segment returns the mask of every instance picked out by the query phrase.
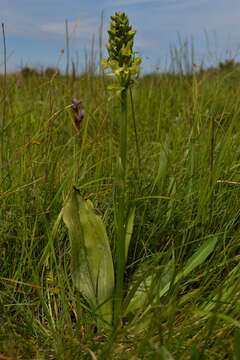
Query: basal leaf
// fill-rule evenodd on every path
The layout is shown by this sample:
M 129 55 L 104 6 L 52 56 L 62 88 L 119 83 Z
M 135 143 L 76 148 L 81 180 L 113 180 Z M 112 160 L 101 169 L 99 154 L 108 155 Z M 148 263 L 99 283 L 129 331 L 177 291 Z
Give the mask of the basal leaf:
M 84 200 L 76 189 L 74 189 L 66 203 L 63 209 L 63 219 L 68 229 L 71 245 L 72 273 L 73 283 L 87 301 L 92 308 L 96 309 L 105 321 L 111 322 L 112 316 L 112 300 L 114 285 L 114 272 L 111 252 L 105 226 L 101 218 L 95 214 L 93 207 L 90 201 Z

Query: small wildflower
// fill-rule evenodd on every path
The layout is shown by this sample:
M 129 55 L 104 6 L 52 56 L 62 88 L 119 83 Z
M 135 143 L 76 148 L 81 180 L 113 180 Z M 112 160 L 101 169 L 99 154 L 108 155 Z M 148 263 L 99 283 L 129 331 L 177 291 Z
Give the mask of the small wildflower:
M 83 102 L 75 98 L 73 98 L 72 101 L 72 106 L 73 116 L 74 124 L 75 128 L 79 131 L 81 126 L 81 123 L 84 117 L 84 108 L 82 103 Z

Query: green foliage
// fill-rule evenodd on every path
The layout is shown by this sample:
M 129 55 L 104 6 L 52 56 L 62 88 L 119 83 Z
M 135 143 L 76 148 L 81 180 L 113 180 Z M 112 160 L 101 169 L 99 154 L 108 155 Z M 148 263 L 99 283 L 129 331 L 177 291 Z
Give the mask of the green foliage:
M 87 359 L 95 357 L 101 359 L 157 359 L 164 355 L 164 348 L 175 359 L 230 359 L 238 356 L 240 314 L 239 249 L 240 183 L 239 168 L 240 108 L 237 100 L 240 95 L 238 71 L 220 71 L 216 69 L 191 76 L 165 74 L 140 78 L 133 90 L 133 94 L 141 153 L 141 172 L 137 165 L 134 126 L 129 120 L 129 140 L 126 214 L 128 227 L 127 234 L 131 232 L 124 282 L 124 303 L 130 302 L 139 285 L 155 273 L 155 278 L 148 288 L 145 312 L 129 312 L 123 319 L 123 327 L 118 329 L 113 337 L 107 337 L 101 326 L 96 329 L 96 317 L 71 282 L 71 251 L 66 228 L 58 216 L 65 198 L 75 184 L 86 198 L 90 198 L 101 213 L 115 255 L 112 190 L 116 180 L 113 176 L 114 164 L 118 154 L 118 141 L 119 131 L 116 113 L 116 99 L 109 100 L 106 88 L 110 82 L 107 77 L 93 77 L 90 73 L 73 80 L 60 75 L 48 80 L 43 76 L 29 75 L 27 79 L 18 74 L 7 75 L 7 88 L 5 142 L 5 164 L 0 173 L 0 353 L 13 359 Z M 73 95 L 82 100 L 86 110 L 82 128 L 77 133 L 72 123 L 71 104 Z M 160 298 L 158 290 L 169 289 Z M 134 222 L 130 211 L 135 207 Z M 213 154 L 210 147 L 214 139 Z M 214 137 L 211 129 L 214 122 Z M 4 94 L 0 86 L 1 99 Z
M 114 283 L 114 273 L 111 252 L 107 235 L 104 224 L 101 218 L 95 214 L 92 204 L 88 201 L 83 199 L 79 194 L 77 190 L 74 189 L 63 209 L 63 219 L 68 229 L 71 242 L 72 266 L 72 275 L 73 283 L 85 298 L 91 307 L 109 324 L 111 324 L 112 318 L 112 306 Z
M 125 248 L 125 261 L 127 261 L 128 256 L 128 252 L 130 244 L 131 239 L 133 235 L 134 224 L 136 209 L 136 207 L 133 207 L 130 211 L 128 218 L 126 230 Z
M 238 329 L 237 328 L 235 332 L 234 345 L 234 360 L 239 360 L 240 358 L 240 330 Z
M 142 312 L 147 303 L 147 301 L 150 296 L 151 292 L 156 293 L 156 301 L 151 295 L 151 302 L 155 303 L 167 293 L 172 285 L 174 285 L 189 275 L 196 268 L 204 263 L 209 255 L 213 252 L 217 242 L 217 238 L 213 237 L 205 241 L 201 247 L 195 252 L 179 272 L 175 274 L 174 267 L 174 261 L 170 260 L 168 264 L 165 266 L 160 278 L 156 279 L 156 274 L 152 274 L 147 277 L 144 277 L 143 281 L 140 284 L 130 302 L 126 310 L 126 313 L 135 311 L 140 309 Z M 157 288 L 157 294 L 154 290 L 154 287 Z

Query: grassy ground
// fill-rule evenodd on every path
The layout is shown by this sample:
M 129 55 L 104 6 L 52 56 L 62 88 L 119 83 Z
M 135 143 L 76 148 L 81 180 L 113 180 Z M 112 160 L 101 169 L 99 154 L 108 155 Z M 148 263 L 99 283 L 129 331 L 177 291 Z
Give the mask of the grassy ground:
M 240 103 L 239 74 L 237 70 L 210 71 L 194 76 L 148 76 L 139 81 L 133 92 L 141 160 L 139 166 L 132 120 L 130 113 L 128 201 L 137 201 L 136 215 L 126 274 L 126 290 L 134 281 L 133 272 L 142 262 L 145 277 L 154 272 L 157 285 L 148 290 L 148 301 L 140 312 L 127 315 L 114 337 L 97 329 L 94 317 L 87 309 L 80 295 L 72 286 L 70 268 L 70 251 L 67 230 L 62 221 L 58 225 L 58 216 L 69 191 L 74 184 L 86 198 L 90 198 L 107 225 L 109 237 L 113 239 L 113 174 L 119 134 L 118 122 L 119 102 L 106 91 L 106 79 L 88 74 L 76 79 L 66 78 L 60 76 L 8 75 L 5 102 L 3 96 L 4 82 L 1 77 L 1 110 L 4 120 L 0 193 L 0 359 L 226 359 L 240 358 L 239 249 L 240 181 L 239 161 L 240 157 Z M 192 255 L 212 238 L 216 238 L 216 246 L 209 256 L 179 281 L 174 281 Z M 82 99 L 85 107 L 85 117 L 79 134 L 74 127 L 70 107 L 72 96 Z M 166 279 L 173 279 L 167 292 L 161 297 L 156 295 L 164 286 Z

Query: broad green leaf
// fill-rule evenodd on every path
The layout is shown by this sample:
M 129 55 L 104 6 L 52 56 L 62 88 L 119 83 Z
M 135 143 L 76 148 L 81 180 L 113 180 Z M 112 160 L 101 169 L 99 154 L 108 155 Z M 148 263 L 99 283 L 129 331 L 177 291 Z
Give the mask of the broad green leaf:
M 119 92 L 120 94 L 124 89 L 124 87 L 122 87 L 119 85 L 109 85 L 107 88 L 107 90 L 112 92 L 116 94 L 116 96 Z
M 213 237 L 204 242 L 204 243 L 192 256 L 187 262 L 182 271 L 177 274 L 173 282 L 175 284 L 187 276 L 196 268 L 202 264 L 213 251 L 216 245 L 217 241 L 217 237 Z M 149 295 L 148 293 L 152 286 L 153 282 L 155 278 L 155 275 L 149 275 L 139 286 L 134 295 L 127 308 L 126 313 L 135 311 L 141 307 L 146 301 Z M 157 298 L 160 298 L 166 294 L 170 288 L 172 280 L 170 280 L 164 285 L 160 283 L 160 291 Z M 161 282 L 163 275 L 160 279 Z
M 199 266 L 204 263 L 204 262 L 207 258 L 213 251 L 216 245 L 217 241 L 217 237 L 212 237 L 205 241 L 203 245 L 197 250 L 187 262 L 182 271 L 179 272 L 176 276 L 174 283 L 175 284 L 182 279 L 190 274 L 193 270 Z M 166 294 L 170 287 L 171 282 L 170 282 L 161 290 L 160 291 L 160 297 Z
M 161 346 L 159 350 L 159 359 L 164 360 L 174 360 L 173 356 L 171 354 L 167 349 L 165 346 Z
M 128 218 L 127 226 L 126 230 L 125 245 L 125 261 L 127 261 L 129 247 L 133 231 L 135 216 L 136 207 L 133 207 L 130 211 Z
M 203 243 L 203 245 L 194 253 L 185 266 L 182 272 L 179 273 L 176 280 L 180 280 L 181 278 L 186 276 L 191 272 L 198 266 L 202 264 L 213 251 L 216 245 L 217 241 L 217 237 L 211 237 Z
M 136 309 L 140 309 L 142 307 L 146 304 L 147 300 L 151 295 L 150 292 L 153 285 L 153 279 L 154 279 L 153 275 L 147 275 L 149 276 L 145 277 L 136 290 L 136 291 L 127 308 L 127 313 L 135 311 Z M 172 281 L 174 273 L 175 266 L 175 262 L 172 258 L 165 266 L 160 277 L 158 285 L 160 288 L 164 288 L 166 284 L 168 284 Z M 144 275 L 144 268 L 143 270 L 143 277 Z
M 153 277 L 154 276 L 150 275 L 143 279 L 143 280 L 136 289 L 136 290 L 128 305 L 126 310 L 125 315 L 131 312 L 133 312 L 139 309 L 143 308 L 147 301 L 149 294 L 150 289 L 152 285 Z M 131 287 L 130 290 L 131 292 Z
M 105 321 L 110 323 L 112 319 L 112 300 L 114 285 L 114 272 L 111 252 L 105 227 L 101 218 L 95 214 L 92 204 L 89 200 L 84 200 L 75 188 L 63 208 L 63 219 L 68 229 L 71 245 L 72 275 L 73 283 L 94 310 L 98 309 L 99 313 Z

